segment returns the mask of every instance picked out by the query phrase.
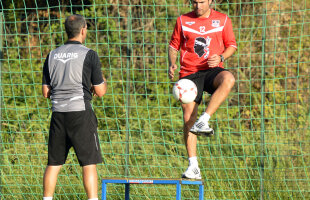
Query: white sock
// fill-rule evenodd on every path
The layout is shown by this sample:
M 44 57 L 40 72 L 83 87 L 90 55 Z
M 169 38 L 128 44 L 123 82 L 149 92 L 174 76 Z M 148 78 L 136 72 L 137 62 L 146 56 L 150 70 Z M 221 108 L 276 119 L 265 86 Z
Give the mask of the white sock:
M 52 197 L 43 197 L 43 200 L 52 200 L 54 198 Z
M 199 120 L 205 121 L 208 122 L 210 118 L 210 115 L 208 113 L 204 112 L 203 113 L 200 117 Z
M 198 163 L 196 155 L 195 157 L 190 157 L 189 160 L 189 166 L 198 166 Z
M 90 200 L 98 200 L 98 198 L 93 198 L 91 199 L 87 199 Z

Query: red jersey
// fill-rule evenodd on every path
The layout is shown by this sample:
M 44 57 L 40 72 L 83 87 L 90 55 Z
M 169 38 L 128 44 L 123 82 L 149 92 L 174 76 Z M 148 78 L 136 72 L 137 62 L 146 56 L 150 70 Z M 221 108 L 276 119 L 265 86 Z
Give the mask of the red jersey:
M 180 58 L 181 69 L 180 70 L 180 78 L 191 74 L 201 70 L 205 70 L 209 68 L 207 61 L 209 57 L 215 54 L 220 55 L 224 52 L 225 48 L 230 46 L 237 48 L 235 37 L 233 32 L 232 25 L 230 18 L 226 15 L 211 9 L 211 12 L 208 18 L 198 18 L 194 11 L 180 16 L 177 20 L 171 39 L 169 46 L 178 51 L 181 49 Z M 223 63 L 219 63 L 219 67 L 223 67 Z

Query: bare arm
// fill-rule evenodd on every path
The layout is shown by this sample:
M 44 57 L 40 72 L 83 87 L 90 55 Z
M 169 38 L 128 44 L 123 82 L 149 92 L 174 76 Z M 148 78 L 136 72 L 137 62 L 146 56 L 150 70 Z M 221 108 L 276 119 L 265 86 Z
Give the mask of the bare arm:
M 42 93 L 45 98 L 50 98 L 51 88 L 49 85 L 42 85 Z
M 170 79 L 173 80 L 174 76 L 174 73 L 177 68 L 176 62 L 178 53 L 179 52 L 171 47 L 169 47 L 168 55 L 169 65 L 169 70 L 168 74 Z
M 107 90 L 107 83 L 105 78 L 103 76 L 104 83 L 99 85 L 94 85 L 93 88 L 93 94 L 96 96 L 100 97 L 104 96 Z
M 215 54 L 213 55 L 209 58 L 207 62 L 208 62 L 209 67 L 214 67 L 218 66 L 221 61 L 221 59 L 219 55 Z M 233 54 L 236 50 L 236 48 L 229 46 L 231 47 L 226 48 L 224 52 L 222 54 L 225 60 L 231 56 L 233 55 Z
M 236 50 L 236 48 L 229 46 L 231 47 L 226 48 L 222 55 L 224 56 L 225 60 L 232 56 Z

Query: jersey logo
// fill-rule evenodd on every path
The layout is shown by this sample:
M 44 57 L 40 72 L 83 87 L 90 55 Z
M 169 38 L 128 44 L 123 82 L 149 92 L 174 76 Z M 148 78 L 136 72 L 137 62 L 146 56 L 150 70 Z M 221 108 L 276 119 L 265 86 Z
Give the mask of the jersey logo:
M 220 27 L 220 20 L 212 20 L 212 27 Z
M 57 53 L 54 55 L 54 59 L 57 60 L 58 60 L 65 64 L 67 62 L 70 60 L 78 58 L 78 53 Z
M 209 45 L 210 47 L 211 37 L 210 39 L 208 35 L 207 38 L 199 37 L 198 36 L 195 40 L 194 49 L 195 53 L 199 56 L 199 58 L 203 56 L 204 54 L 204 57 L 206 60 L 209 55 Z
M 196 23 L 193 21 L 191 22 L 185 22 L 185 24 L 190 25 L 192 25 Z

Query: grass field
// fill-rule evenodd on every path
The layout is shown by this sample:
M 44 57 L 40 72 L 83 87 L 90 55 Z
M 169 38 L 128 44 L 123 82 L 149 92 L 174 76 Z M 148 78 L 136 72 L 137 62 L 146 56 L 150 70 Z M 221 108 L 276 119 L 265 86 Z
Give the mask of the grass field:
M 47 160 L 47 146 L 51 103 L 41 95 L 42 66 L 48 52 L 66 40 L 63 24 L 66 15 L 72 12 L 83 14 L 88 20 L 89 31 L 86 46 L 98 51 L 102 64 L 102 70 L 107 78 L 109 90 L 104 98 L 95 98 L 92 104 L 99 121 L 98 129 L 104 162 L 98 166 L 99 179 L 103 177 L 124 177 L 128 171 L 127 177 L 154 178 L 179 178 L 187 166 L 187 154 L 183 143 L 182 128 L 182 110 L 171 94 L 173 83 L 169 81 L 167 74 L 167 48 L 176 18 L 182 13 L 189 11 L 188 1 L 150 1 L 80 0 L 74 4 L 67 0 L 60 3 L 40 1 L 35 5 L 30 0 L 20 1 L 11 0 L 1 3 L 3 10 L 1 42 L 3 56 L 1 60 L 1 124 L 0 147 L 0 199 L 42 199 L 42 178 Z M 205 199 L 259 199 L 262 193 L 265 199 L 310 199 L 310 172 L 309 85 L 310 81 L 309 62 L 309 22 L 309 2 L 302 0 L 280 1 L 249 1 L 221 1 L 214 5 L 217 10 L 228 14 L 233 23 L 235 36 L 238 42 L 238 50 L 233 57 L 226 61 L 225 66 L 235 75 L 236 83 L 230 95 L 211 119 L 211 125 L 217 134 L 211 138 L 198 138 L 198 159 L 205 184 Z M 66 164 L 60 174 L 55 195 L 56 199 L 85 199 L 80 167 L 72 150 Z M 134 185 L 131 189 L 132 199 L 175 199 L 175 186 Z M 109 199 L 123 199 L 124 187 L 120 185 L 108 185 Z M 182 199 L 198 199 L 198 187 L 190 186 L 182 186 Z M 206 95 L 199 109 L 199 113 L 206 107 L 210 96 Z

